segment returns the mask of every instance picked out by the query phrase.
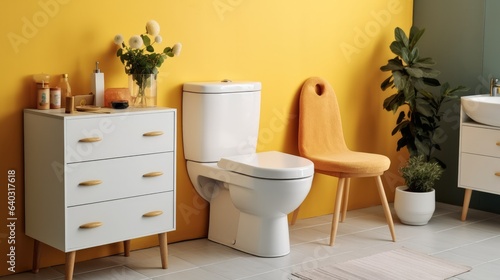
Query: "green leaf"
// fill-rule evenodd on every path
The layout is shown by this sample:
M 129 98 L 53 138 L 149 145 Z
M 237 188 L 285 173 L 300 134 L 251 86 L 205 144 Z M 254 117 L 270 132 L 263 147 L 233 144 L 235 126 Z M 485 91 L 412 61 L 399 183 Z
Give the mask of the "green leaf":
M 392 133 L 392 135 L 395 135 L 397 132 L 402 130 L 408 126 L 409 122 L 409 120 L 405 120 L 403 121 L 398 124 L 397 125 L 393 130 Z
M 433 60 L 432 58 L 418 58 L 420 59 L 416 60 L 412 66 L 415 67 L 417 67 L 430 68 L 436 64 Z
M 405 47 L 401 49 L 401 57 L 406 64 L 409 65 L 411 63 L 410 52 L 408 48 Z
M 150 52 L 154 52 L 154 47 L 152 45 L 148 45 L 146 48 L 146 50 Z
M 439 86 L 441 85 L 439 81 L 437 79 L 425 77 L 424 76 L 423 81 L 426 85 L 433 86 Z
M 150 39 L 149 36 L 145 35 L 146 34 L 142 34 L 140 35 L 144 43 L 144 44 L 146 47 L 151 45 Z
M 399 71 L 395 71 L 394 73 L 393 71 L 394 83 L 394 84 L 398 90 L 404 89 L 406 86 L 406 77 L 403 73 Z
M 393 111 L 394 113 L 398 110 L 397 109 L 399 106 L 401 98 L 401 94 L 397 93 L 386 98 L 383 103 L 383 108 L 388 111 Z M 403 100 L 404 102 L 404 97 Z
M 118 57 L 122 56 L 123 50 L 124 49 L 120 48 L 117 50 L 116 56 Z
M 380 68 L 381 71 L 392 71 L 403 70 L 404 68 L 404 67 L 401 60 L 399 58 L 395 58 L 388 61 L 388 64 L 385 65 L 381 67 Z
M 418 60 L 419 56 L 419 49 L 417 48 L 413 48 L 410 53 L 409 56 L 410 63 L 412 64 L 412 67 L 417 67 L 414 64 L 414 62 Z
M 401 111 L 397 119 L 396 123 L 398 124 L 402 122 L 406 115 L 404 111 Z
M 405 33 L 401 28 L 397 27 L 395 30 L 395 35 L 396 41 L 401 43 L 407 48 L 409 47 L 409 43 L 408 38 Z
M 402 48 L 404 48 L 405 47 L 403 43 L 395 41 L 393 41 L 390 45 L 390 50 L 395 54 L 398 56 L 402 56 Z
M 381 84 L 381 89 L 385 91 L 388 88 L 393 86 L 392 75 L 391 76 L 384 80 Z
M 420 68 L 423 72 L 423 77 L 430 78 L 434 78 L 440 75 L 440 71 L 434 69 L 426 68 Z
M 418 42 L 425 31 L 425 29 L 418 30 L 420 29 L 416 28 L 418 27 L 412 26 L 410 30 L 410 39 L 409 48 L 412 49 Z
M 157 59 L 156 67 L 160 67 L 164 61 L 164 57 L 163 56 L 159 56 L 158 61 Z
M 424 76 L 424 72 L 419 68 L 407 67 L 405 69 L 410 76 L 417 78 L 422 78 Z

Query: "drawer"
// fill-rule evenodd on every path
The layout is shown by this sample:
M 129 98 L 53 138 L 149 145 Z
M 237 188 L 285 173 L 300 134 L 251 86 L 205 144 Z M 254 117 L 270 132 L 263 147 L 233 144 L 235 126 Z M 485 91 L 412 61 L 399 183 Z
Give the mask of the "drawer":
M 495 157 L 500 157 L 500 130 L 491 129 L 465 126 L 462 126 L 461 134 L 461 151 L 464 152 L 490 156 Z
M 460 163 L 460 178 L 459 185 L 462 187 L 491 193 L 500 194 L 500 159 L 486 156 L 474 155 L 475 154 L 462 153 Z
M 170 231 L 175 229 L 174 218 L 175 213 L 173 192 L 162 193 L 106 202 L 73 207 L 67 208 L 67 216 L 65 229 L 66 233 L 66 252 L 140 237 Z M 145 213 L 152 213 L 152 217 L 144 217 Z M 155 211 L 161 211 L 162 213 L 155 216 Z M 88 225 L 89 228 L 83 228 L 83 225 Z
M 174 190 L 174 152 L 168 152 L 155 154 L 109 159 L 78 163 L 67 164 L 66 173 L 66 181 L 65 185 L 67 206 L 71 206 L 136 196 Z
M 156 112 L 154 113 L 118 115 L 110 115 L 105 117 L 73 118 L 66 120 L 65 162 L 68 163 L 127 156 L 172 151 L 174 150 L 175 138 L 175 116 L 173 112 Z

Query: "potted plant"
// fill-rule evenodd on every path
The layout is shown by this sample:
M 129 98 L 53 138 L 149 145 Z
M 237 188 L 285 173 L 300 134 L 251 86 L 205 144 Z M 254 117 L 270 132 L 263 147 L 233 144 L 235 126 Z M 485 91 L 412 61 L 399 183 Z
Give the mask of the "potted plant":
M 394 207 L 399 218 L 403 223 L 413 225 L 423 225 L 428 223 L 434 213 L 435 207 L 435 193 L 434 184 L 441 176 L 443 172 L 443 168 L 436 162 L 432 162 L 426 161 L 424 155 L 420 155 L 410 157 L 405 166 L 400 168 L 400 172 L 407 185 L 396 187 Z
M 383 108 L 394 113 L 399 113 L 392 135 L 400 133 L 401 137 L 397 143 L 397 151 L 406 146 L 410 156 L 407 169 L 420 168 L 427 173 L 430 167 L 421 167 L 425 163 L 435 163 L 431 169 L 445 168 L 445 164 L 435 156 L 436 151 L 442 150 L 439 143 L 441 114 L 441 106 L 454 98 L 458 98 L 455 93 L 466 90 L 462 85 L 452 89 L 448 83 L 441 84 L 436 78 L 440 72 L 432 68 L 435 64 L 432 58 L 421 58 L 417 44 L 425 30 L 412 26 L 408 37 L 400 27 L 395 29 L 395 40 L 390 44 L 390 49 L 396 56 L 388 61 L 388 63 L 380 68 L 384 72 L 391 72 L 390 76 L 381 83 L 381 90 L 396 89 L 395 93 L 386 98 L 383 103 Z M 405 191 L 419 196 L 422 192 Z M 422 189 L 429 189 L 426 187 L 416 187 Z M 440 88 L 431 91 L 430 88 L 439 88 Z M 432 197 L 433 203 L 435 203 L 434 195 Z M 396 203 L 399 196 L 394 198 Z M 409 170 L 404 172 L 409 175 Z M 395 213 L 399 216 L 398 209 Z M 433 180 L 431 186 L 435 184 Z M 416 208 L 420 207 L 417 203 Z

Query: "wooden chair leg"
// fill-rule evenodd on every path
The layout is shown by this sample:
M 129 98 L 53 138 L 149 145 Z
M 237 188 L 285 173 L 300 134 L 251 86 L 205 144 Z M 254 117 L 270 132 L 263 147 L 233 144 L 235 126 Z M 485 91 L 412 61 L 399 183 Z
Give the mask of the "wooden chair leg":
M 65 280 L 71 280 L 73 279 L 74 267 L 76 256 L 76 251 L 71 251 L 73 252 L 68 252 L 66 253 L 65 272 Z
M 123 240 L 124 251 L 124 255 L 125 257 L 129 257 L 130 255 L 130 240 L 125 240 L 124 242 Z
M 33 260 L 32 267 L 32 271 L 33 273 L 37 273 L 39 272 L 40 258 L 41 253 L 40 250 L 40 241 L 36 240 L 34 240 Z
M 469 207 L 472 193 L 472 189 L 465 189 L 464 199 L 463 203 L 463 207 L 461 217 L 461 221 L 465 221 L 466 219 Z
M 300 207 L 300 206 L 295 210 L 293 211 L 295 212 L 293 212 L 291 220 L 290 225 L 294 225 L 296 222 L 298 215 Z
M 344 189 L 344 193 L 342 205 L 342 214 L 340 220 L 340 222 L 344 222 L 346 215 L 348 204 L 350 188 L 350 178 L 346 178 L 345 181 L 344 185 L 345 185 Z
M 337 189 L 336 199 L 335 200 L 333 218 L 331 228 L 330 243 L 328 245 L 333 246 L 335 241 L 337 232 L 340 214 L 341 207 L 341 203 L 343 195 L 344 186 L 345 178 L 339 178 Z
M 167 237 L 167 233 L 160 233 L 158 235 L 160 247 L 160 251 L 162 267 L 163 269 L 167 269 L 168 265 L 168 256 Z
M 380 176 L 375 177 L 380 198 L 388 225 L 390 230 L 391 235 L 394 242 L 396 241 L 396 237 L 394 227 L 392 216 L 387 200 L 383 186 L 383 184 Z

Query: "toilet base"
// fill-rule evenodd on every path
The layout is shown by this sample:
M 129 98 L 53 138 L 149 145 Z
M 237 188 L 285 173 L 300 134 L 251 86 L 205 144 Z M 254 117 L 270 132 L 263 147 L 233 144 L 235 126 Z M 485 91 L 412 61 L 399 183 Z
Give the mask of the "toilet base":
M 259 217 L 249 214 L 240 212 L 232 203 L 228 190 L 224 188 L 219 188 L 216 195 L 212 196 L 210 203 L 210 218 L 208 239 L 210 240 L 259 257 L 279 257 L 289 254 L 290 248 L 288 220 L 286 215 L 278 217 Z
M 256 216 L 244 213 L 240 213 L 238 232 L 234 248 L 257 256 L 266 257 L 279 257 L 289 254 L 290 250 L 288 223 L 287 216 L 284 216 L 276 218 L 256 217 Z

